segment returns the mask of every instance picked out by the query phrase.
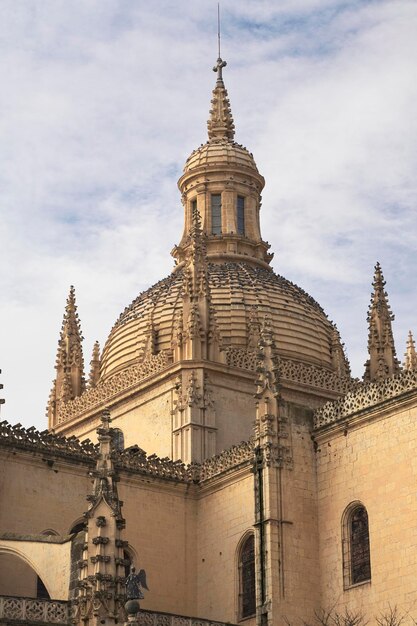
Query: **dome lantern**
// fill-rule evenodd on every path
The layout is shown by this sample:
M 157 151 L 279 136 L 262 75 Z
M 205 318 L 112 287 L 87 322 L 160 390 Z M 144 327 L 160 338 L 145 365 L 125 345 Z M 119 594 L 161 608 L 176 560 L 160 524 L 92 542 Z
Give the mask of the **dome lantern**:
M 226 64 L 219 56 L 213 69 L 218 75 L 212 94 L 211 106 L 208 124 L 208 141 L 192 153 L 186 162 L 183 174 L 178 182 L 185 211 L 184 230 L 181 241 L 174 249 L 172 253 L 178 264 L 182 264 L 186 259 L 189 246 L 189 236 L 192 225 L 193 210 L 197 209 L 201 216 L 203 233 L 207 236 L 207 256 L 211 261 L 220 262 L 227 260 L 239 261 L 244 260 L 267 268 L 272 257 L 268 252 L 269 244 L 263 241 L 261 236 L 259 214 L 261 203 L 261 193 L 265 183 L 263 176 L 259 173 L 252 154 L 244 147 L 234 141 L 235 127 L 227 91 L 224 84 L 222 71 Z

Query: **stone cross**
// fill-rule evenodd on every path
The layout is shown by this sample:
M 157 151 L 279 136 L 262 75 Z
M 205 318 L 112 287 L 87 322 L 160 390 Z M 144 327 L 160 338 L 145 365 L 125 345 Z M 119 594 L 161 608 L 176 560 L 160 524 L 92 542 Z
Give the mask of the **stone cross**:
M 217 60 L 216 64 L 213 68 L 213 72 L 217 72 L 218 76 L 217 77 L 217 82 L 223 82 L 222 75 L 222 69 L 227 65 L 226 61 L 224 61 L 219 57 Z

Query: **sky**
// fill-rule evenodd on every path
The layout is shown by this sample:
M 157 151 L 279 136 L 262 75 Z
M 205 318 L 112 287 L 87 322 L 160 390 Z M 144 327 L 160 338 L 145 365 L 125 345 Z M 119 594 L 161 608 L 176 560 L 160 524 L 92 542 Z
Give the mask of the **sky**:
M 103 345 L 119 313 L 142 291 L 169 273 L 174 265 L 169 252 L 181 237 L 183 216 L 177 182 L 188 154 L 207 139 L 206 124 L 215 77 L 212 69 L 217 57 L 217 3 L 212 0 L 70 0 L 0 0 L 0 333 L 0 380 L 3 384 L 1 419 L 46 429 L 45 409 L 52 382 L 58 337 L 70 284 L 75 285 L 87 372 L 94 340 Z M 261 213 L 262 234 L 274 250 L 273 268 L 316 298 L 339 328 L 355 376 L 362 376 L 367 353 L 367 315 L 374 265 L 380 260 L 395 320 L 393 324 L 398 357 L 402 360 L 409 328 L 417 334 L 417 115 L 417 2 L 413 0 L 222 0 L 222 56 L 228 63 L 223 73 L 236 126 L 236 140 L 249 148 L 266 180 Z

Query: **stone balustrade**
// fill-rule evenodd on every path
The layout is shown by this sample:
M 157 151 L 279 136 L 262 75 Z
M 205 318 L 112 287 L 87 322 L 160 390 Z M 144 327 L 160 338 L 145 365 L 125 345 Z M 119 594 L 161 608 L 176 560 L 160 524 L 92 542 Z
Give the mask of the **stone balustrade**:
M 41 623 L 66 625 L 70 624 L 70 602 L 61 601 L 7 596 L 0 596 L 0 620 L 3 625 L 10 626 L 18 624 L 33 623 Z M 162 613 L 151 611 L 141 610 L 138 615 L 138 621 L 140 626 L 226 626 L 223 622 L 218 622 L 200 618 L 188 617 L 167 613 Z M 233 626 L 229 622 L 227 626 Z
M 69 606 L 68 602 L 62 601 L 29 598 L 6 596 L 0 596 L 0 618 L 1 622 L 8 624 L 10 619 L 10 624 L 15 623 L 24 623 L 41 622 L 49 624 L 69 624 Z

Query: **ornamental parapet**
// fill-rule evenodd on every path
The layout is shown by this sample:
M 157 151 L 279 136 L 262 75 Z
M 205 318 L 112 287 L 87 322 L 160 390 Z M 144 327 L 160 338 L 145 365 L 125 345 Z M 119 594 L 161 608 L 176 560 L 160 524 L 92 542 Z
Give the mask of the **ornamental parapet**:
M 142 363 L 128 367 L 128 368 L 114 374 L 108 378 L 99 381 L 96 386 L 87 389 L 79 396 L 66 402 L 60 403 L 57 422 L 61 423 L 96 407 L 99 407 L 110 401 L 120 393 L 128 390 L 139 382 L 148 377 L 159 372 L 168 366 L 172 361 L 172 354 L 168 351 L 162 351 L 155 355 L 152 355 L 145 359 Z
M 249 462 L 253 461 L 254 457 L 254 443 L 252 439 L 248 441 L 243 441 L 239 444 L 235 445 L 219 454 L 204 461 L 199 467 L 199 482 L 203 482 L 213 477 L 235 469 Z
M 66 456 L 83 461 L 87 461 L 95 462 L 98 451 L 98 447 L 88 439 L 81 441 L 74 436 L 68 437 L 61 436 L 54 434 L 47 430 L 39 431 L 34 427 L 26 428 L 19 423 L 15 425 L 11 425 L 5 420 L 0 423 L 0 444 L 6 446 L 11 446 L 26 450 L 57 454 L 59 456 Z
M 141 609 L 137 617 L 139 626 L 226 626 L 224 622 L 213 621 L 201 618 L 188 617 L 169 613 L 160 613 Z M 227 622 L 227 626 L 234 626 L 231 622 Z
M 26 623 L 41 622 L 49 624 L 70 624 L 69 603 L 64 601 L 25 598 L 21 597 L 0 596 L 0 618 L 1 622 L 20 623 L 18 624 Z
M 113 459 L 116 471 L 124 471 L 167 480 L 189 484 L 202 482 L 222 473 L 235 469 L 253 458 L 253 441 L 249 440 L 233 446 L 229 449 L 206 460 L 202 464 L 194 463 L 186 465 L 180 461 L 174 461 L 167 457 L 161 458 L 154 454 L 148 456 L 145 452 L 138 447 L 132 447 L 122 451 L 113 450 Z M 0 447 L 10 447 L 40 453 L 44 462 L 53 464 L 55 457 L 59 457 L 88 465 L 95 464 L 98 453 L 98 445 L 93 443 L 89 440 L 80 441 L 74 436 L 69 437 L 59 436 L 47 431 L 40 432 L 33 427 L 25 429 L 21 424 L 13 425 L 3 420 L 0 424 Z
M 315 388 L 344 394 L 353 389 L 358 385 L 358 380 L 347 376 L 341 377 L 331 370 L 311 364 L 306 364 L 299 361 L 279 357 L 279 376 L 281 382 L 286 381 L 304 385 Z M 251 350 L 229 347 L 226 350 L 226 365 L 236 367 L 252 371 L 256 370 L 258 358 L 256 350 Z
M 319 429 L 338 422 L 347 418 L 365 409 L 371 408 L 379 404 L 392 398 L 396 398 L 409 391 L 417 390 L 417 370 L 406 370 L 395 376 L 385 379 L 381 381 L 377 381 L 364 384 L 358 384 L 354 390 L 349 392 L 343 397 L 335 401 L 326 403 L 314 412 L 314 428 Z
M 71 623 L 71 603 L 64 601 L 48 600 L 6 596 L 0 596 L 0 619 L 3 624 L 28 624 L 39 623 L 67 625 Z M 201 618 L 188 617 L 169 613 L 163 613 L 141 609 L 137 617 L 137 620 L 140 626 L 226 626 L 223 622 L 214 621 Z M 228 622 L 227 626 L 235 626 Z

